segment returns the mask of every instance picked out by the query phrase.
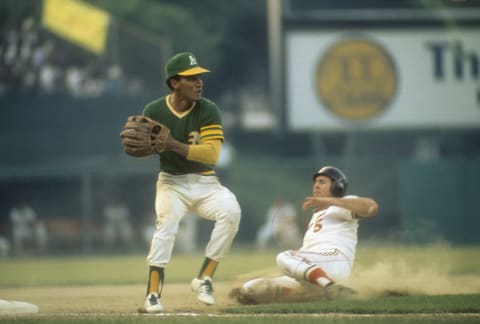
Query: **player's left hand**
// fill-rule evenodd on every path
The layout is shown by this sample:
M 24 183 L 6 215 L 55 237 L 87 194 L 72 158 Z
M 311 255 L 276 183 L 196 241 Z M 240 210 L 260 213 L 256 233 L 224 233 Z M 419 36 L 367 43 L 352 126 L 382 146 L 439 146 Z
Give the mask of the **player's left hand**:
M 129 155 L 136 157 L 142 157 L 156 153 L 160 153 L 166 150 L 167 143 L 170 138 L 170 129 L 161 123 L 160 123 L 145 116 L 129 116 L 124 128 L 120 134 L 125 152 Z

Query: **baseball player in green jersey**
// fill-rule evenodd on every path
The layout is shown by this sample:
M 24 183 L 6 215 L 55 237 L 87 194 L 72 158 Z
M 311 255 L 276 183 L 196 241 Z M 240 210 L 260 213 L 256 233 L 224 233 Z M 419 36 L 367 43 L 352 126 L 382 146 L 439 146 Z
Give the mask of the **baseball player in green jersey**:
M 216 304 L 213 296 L 212 279 L 219 262 L 227 253 L 238 230 L 241 214 L 240 207 L 234 194 L 221 184 L 214 170 L 224 138 L 220 110 L 214 102 L 202 97 L 203 83 L 201 75 L 210 71 L 200 66 L 194 54 L 186 52 L 173 56 L 165 65 L 166 82 L 172 93 L 146 104 L 143 115 L 164 124 L 171 132 L 168 138 L 165 151 L 159 154 L 160 160 L 160 169 L 156 186 L 155 208 L 156 214 L 156 229 L 153 235 L 147 260 L 149 265 L 149 277 L 146 298 L 144 305 L 145 311 L 149 313 L 156 313 L 164 311 L 160 299 L 165 277 L 165 268 L 170 260 L 175 239 L 181 219 L 192 211 L 201 217 L 215 222 L 205 253 L 206 256 L 197 277 L 192 280 L 191 287 L 200 301 L 208 305 Z

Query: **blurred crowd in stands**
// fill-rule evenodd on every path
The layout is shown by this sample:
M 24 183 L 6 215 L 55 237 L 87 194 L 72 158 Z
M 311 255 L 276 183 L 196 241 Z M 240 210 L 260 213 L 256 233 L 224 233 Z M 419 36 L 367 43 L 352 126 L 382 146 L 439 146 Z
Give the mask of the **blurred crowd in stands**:
M 105 95 L 140 96 L 144 90 L 144 81 L 140 78 L 126 76 L 121 66 L 114 63 L 110 63 L 103 57 L 96 56 L 57 38 L 44 29 L 32 17 L 25 18 L 20 27 L 7 30 L 0 35 L 0 97 L 11 94 L 28 95 L 39 95 L 46 96 L 56 94 L 68 94 L 76 98 L 93 98 Z

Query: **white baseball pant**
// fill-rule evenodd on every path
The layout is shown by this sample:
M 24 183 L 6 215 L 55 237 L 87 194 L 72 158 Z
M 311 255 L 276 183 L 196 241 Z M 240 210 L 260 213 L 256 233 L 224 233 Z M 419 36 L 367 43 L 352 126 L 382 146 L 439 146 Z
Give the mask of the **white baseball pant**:
M 241 215 L 241 210 L 235 195 L 228 189 L 221 184 L 217 177 L 194 174 L 178 175 L 173 175 L 160 171 L 158 178 L 156 189 L 155 207 L 156 213 L 156 229 L 153 235 L 147 261 L 150 266 L 165 267 L 170 260 L 180 221 L 190 211 L 201 217 L 215 222 L 205 253 L 208 258 L 218 261 L 223 258 L 230 248 L 239 226 Z

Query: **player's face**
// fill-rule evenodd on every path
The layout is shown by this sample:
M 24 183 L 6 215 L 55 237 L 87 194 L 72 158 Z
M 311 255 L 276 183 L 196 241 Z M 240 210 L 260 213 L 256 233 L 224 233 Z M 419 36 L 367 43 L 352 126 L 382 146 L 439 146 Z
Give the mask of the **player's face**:
M 327 197 L 331 195 L 330 190 L 332 182 L 332 181 L 329 177 L 321 175 L 320 175 L 315 178 L 313 185 L 313 194 L 314 196 L 323 197 Z
M 177 90 L 178 89 L 181 95 L 186 99 L 190 101 L 197 101 L 201 99 L 203 87 L 203 81 L 200 74 L 199 75 L 185 76 L 180 76 Z

